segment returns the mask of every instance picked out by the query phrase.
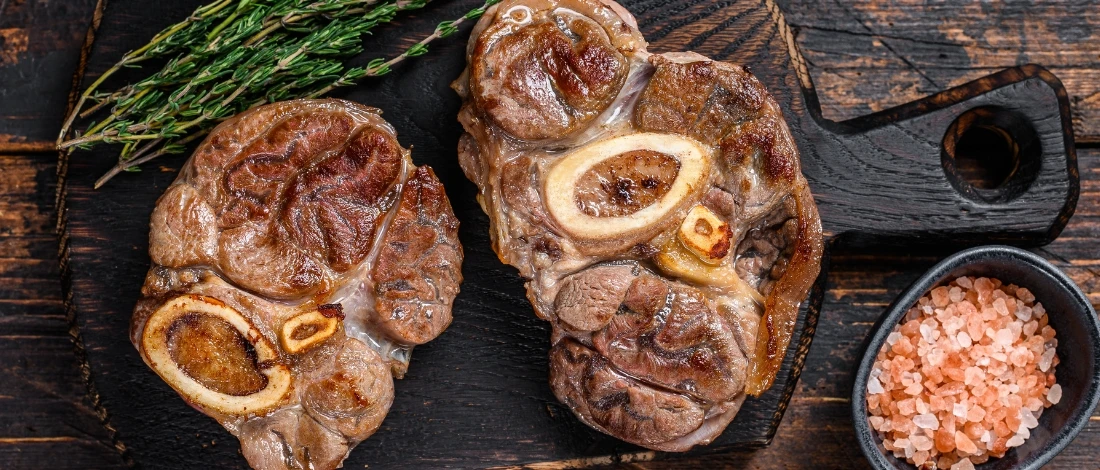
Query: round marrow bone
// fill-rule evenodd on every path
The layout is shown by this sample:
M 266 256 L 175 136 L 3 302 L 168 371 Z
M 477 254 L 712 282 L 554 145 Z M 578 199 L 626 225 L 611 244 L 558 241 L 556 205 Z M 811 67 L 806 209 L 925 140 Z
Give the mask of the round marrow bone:
M 150 366 L 172 387 L 196 406 L 231 415 L 255 414 L 279 406 L 289 394 L 292 381 L 291 373 L 287 366 L 278 361 L 279 355 L 275 346 L 246 318 L 234 309 L 214 298 L 198 295 L 182 295 L 169 300 L 150 316 L 141 339 L 141 350 Z M 233 395 L 212 390 L 188 374 L 174 359 L 169 348 L 169 334 L 174 325 L 189 315 L 208 315 L 224 321 L 234 328 L 253 347 L 258 371 L 266 377 L 266 386 L 258 391 L 244 396 Z
M 729 252 L 732 236 L 729 224 L 721 220 L 713 211 L 702 205 L 695 205 L 682 223 L 678 232 L 678 237 L 681 243 L 695 254 L 703 262 L 714 265 L 719 264 Z
M 340 304 L 328 304 L 320 306 L 316 309 L 298 315 L 286 321 L 280 331 L 280 339 L 285 350 L 292 354 L 298 354 L 313 348 L 331 337 L 337 330 L 343 317 L 342 310 Z
M 656 133 L 634 133 L 599 141 L 582 147 L 566 155 L 552 167 L 546 179 L 544 190 L 545 198 L 550 213 L 557 223 L 573 236 L 581 239 L 602 240 L 620 237 L 656 225 L 702 189 L 709 174 L 712 160 L 710 151 L 697 142 L 679 135 Z M 679 162 L 679 170 L 668 191 L 653 203 L 633 213 L 615 217 L 597 217 L 586 214 L 575 200 L 578 180 L 587 172 L 599 163 L 627 152 L 638 150 L 649 150 L 672 156 Z

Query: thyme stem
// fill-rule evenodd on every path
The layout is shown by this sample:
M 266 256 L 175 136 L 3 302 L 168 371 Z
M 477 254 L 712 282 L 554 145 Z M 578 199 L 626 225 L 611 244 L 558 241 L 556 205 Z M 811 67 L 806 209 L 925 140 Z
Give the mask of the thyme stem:
M 194 11 L 191 16 L 155 35 L 146 45 L 127 54 L 84 90 L 73 112 L 66 119 L 58 138 L 58 148 L 70 150 L 108 143 L 123 143 L 116 165 L 96 182 L 97 189 L 122 171 L 137 171 L 139 166 L 165 154 L 178 153 L 222 120 L 254 106 L 296 97 L 316 97 L 365 78 L 386 75 L 397 63 L 427 53 L 429 43 L 456 33 L 458 26 L 481 16 L 487 8 L 501 0 L 488 0 L 459 18 L 440 23 L 432 33 L 391 59 L 374 59 L 365 67 L 348 67 L 347 61 L 364 50 L 363 38 L 377 26 L 391 21 L 401 12 L 422 8 L 431 0 L 217 0 Z M 97 90 L 119 70 L 159 58 L 168 62 L 149 76 L 108 94 Z M 85 133 L 69 138 L 75 120 L 91 118 L 109 107 L 110 111 L 102 121 L 88 123 Z

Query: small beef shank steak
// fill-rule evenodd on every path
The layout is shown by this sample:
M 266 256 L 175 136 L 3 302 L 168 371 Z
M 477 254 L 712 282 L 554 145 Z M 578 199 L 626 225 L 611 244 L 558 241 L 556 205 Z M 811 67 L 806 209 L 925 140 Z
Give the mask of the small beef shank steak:
M 441 185 L 429 167 L 417 167 L 377 110 L 341 100 L 296 100 L 259 107 L 234 117 L 213 130 L 158 201 L 150 224 L 151 265 L 132 319 L 131 338 L 145 362 L 195 408 L 212 417 L 240 439 L 242 452 L 252 466 L 261 469 L 329 469 L 338 467 L 353 447 L 377 430 L 393 402 L 394 378 L 404 375 L 413 346 L 435 339 L 451 322 L 451 306 L 461 280 L 462 249 L 457 239 L 458 224 Z
M 799 309 L 820 271 L 822 236 L 817 209 L 801 171 L 798 152 L 778 106 L 763 85 L 744 68 L 691 53 L 650 54 L 631 14 L 611 0 L 506 0 L 490 8 L 475 27 L 467 49 L 467 69 L 453 85 L 465 102 L 458 117 L 466 132 L 458 144 L 462 170 L 479 188 L 479 202 L 491 220 L 491 235 L 497 255 L 527 279 L 528 296 L 538 317 L 551 322 L 550 385 L 555 395 L 589 426 L 631 443 L 662 451 L 680 451 L 711 442 L 731 422 L 747 395 L 758 396 L 773 385 L 794 329 Z

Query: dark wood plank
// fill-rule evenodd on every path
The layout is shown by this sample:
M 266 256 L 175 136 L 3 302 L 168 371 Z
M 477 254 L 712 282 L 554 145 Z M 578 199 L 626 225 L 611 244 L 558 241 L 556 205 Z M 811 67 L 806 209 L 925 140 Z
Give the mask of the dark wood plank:
M 832 42 L 808 38 L 804 29 L 797 29 L 800 48 L 811 60 L 810 69 L 826 107 L 826 116 L 838 119 L 854 117 L 909 101 L 992 71 L 960 65 L 952 72 L 961 77 L 925 90 L 908 90 L 919 78 L 905 62 L 926 53 L 928 58 L 940 59 L 939 53 L 952 58 L 963 47 L 980 59 L 995 46 L 1004 49 L 996 68 L 1032 61 L 1051 64 L 1052 60 L 1094 47 L 1096 42 L 1065 45 L 1033 40 L 1035 31 L 1057 23 L 1068 25 L 1062 34 L 1086 39 L 1095 27 L 1077 36 L 1075 25 L 1089 19 L 1088 15 L 1062 15 L 1050 8 L 1032 28 L 1021 27 L 1028 21 L 1024 9 L 996 15 L 972 15 L 964 19 L 956 15 L 905 3 L 891 16 L 881 7 L 867 17 L 867 25 L 896 50 L 901 50 L 892 39 L 921 41 L 927 30 L 935 31 L 942 22 L 959 28 L 981 28 L 1007 15 L 1015 20 L 992 36 L 996 45 L 982 44 L 982 33 L 926 45 L 928 49 L 914 48 L 880 61 L 867 60 L 862 47 L 885 48 L 874 43 L 875 35 L 847 34 Z M 875 256 L 849 256 L 833 266 L 852 266 L 838 298 L 827 301 L 822 323 L 833 327 L 819 326 L 818 340 L 808 359 L 811 371 L 817 364 L 818 372 L 807 372 L 773 445 L 757 452 L 644 464 L 648 468 L 707 468 L 720 465 L 759 468 L 842 468 L 865 465 L 850 441 L 851 434 L 844 395 L 828 385 L 839 382 L 854 359 L 836 359 L 823 338 L 842 335 L 850 341 L 859 335 L 859 318 L 875 318 L 907 281 L 894 282 L 892 290 L 882 287 L 887 280 L 900 276 L 917 277 L 921 266 L 931 265 L 936 256 L 919 257 L 913 267 L 903 258 L 897 273 L 877 275 L 873 272 L 880 259 Z M 1080 150 L 1082 195 L 1075 217 L 1059 239 L 1042 253 L 1051 259 L 1061 259 L 1072 276 L 1096 302 L 1100 302 L 1100 281 L 1093 271 L 1100 268 L 1095 247 L 1100 228 L 1095 222 L 1080 223 L 1080 218 L 1100 216 L 1100 167 L 1095 150 Z M 0 439 L 0 468 L 58 468 L 57 456 L 80 451 L 79 446 L 70 447 L 68 437 Z M 1075 96 L 1078 135 L 1084 135 L 1080 129 L 1100 125 L 1097 119 L 1086 116 L 1098 100 L 1090 94 L 1077 92 L 1074 83 L 1090 85 L 1095 76 L 1087 64 L 1079 70 L 1054 68 Z M 1095 449 L 1100 443 L 1100 419 L 1095 419 L 1087 429 L 1054 463 L 1055 468 L 1089 468 L 1095 461 Z M 57 250 L 52 235 L 32 237 L 0 237 L 0 258 L 7 252 L 39 260 L 44 267 L 51 264 Z M 842 17 L 830 14 L 838 2 L 809 1 L 781 2 L 790 20 L 799 25 L 807 17 L 827 26 Z M 6 315 L 57 303 L 56 293 L 47 289 L 36 296 L 9 303 L 11 310 L 0 310 Z M 53 190 L 36 186 L 21 186 L 20 191 L 34 191 L 45 201 L 53 197 Z M 52 360 L 67 364 L 73 356 L 62 348 L 51 348 Z M 100 465 L 89 459 L 83 468 L 102 468 L 118 458 L 108 454 Z M 842 279 L 835 268 L 829 285 L 838 285 Z M 812 54 L 816 46 L 827 47 L 821 57 Z M 48 146 L 52 131 L 48 131 L 45 140 L 33 145 Z M 63 8 L 67 2 L 49 2 L 50 8 Z M 58 79 L 67 83 L 70 70 L 64 70 Z M 1031 59 L 1041 47 L 1046 59 Z M 837 75 L 835 86 L 828 85 L 829 74 Z M 4 357 L 0 364 L 14 363 L 19 359 Z M 0 87 L 0 105 L 9 97 Z M 37 403 L 27 408 L 52 407 L 47 403 Z M 9 5 L 34 1 L 9 0 Z M 59 375 L 60 383 L 73 378 Z M 0 118 L 0 128 L 9 123 Z M 57 98 L 63 103 L 64 90 Z M 0 12 L 0 22 L 8 21 Z
M 796 33 L 798 45 L 810 65 L 810 71 L 821 94 L 825 115 L 840 121 L 920 98 L 1006 67 L 1032 63 L 1044 65 L 1057 75 L 1069 91 L 1079 141 L 1100 142 L 1100 62 L 1100 19 L 1094 2 L 1039 1 L 1029 2 L 927 2 L 914 0 L 866 1 L 778 0 Z
M 51 151 L 62 120 L 73 75 L 96 0 L 68 0 L 57 2 L 37 0 L 0 0 L 0 152 L 14 153 Z
M 80 377 L 61 294 L 57 261 L 57 238 L 54 234 L 55 213 L 56 165 L 49 157 L 0 155 L 0 377 L 0 468 L 27 468 L 48 464 L 53 468 L 104 468 L 121 462 L 87 396 L 84 384 Z
M 803 161 L 829 233 L 938 237 L 950 232 L 955 241 L 987 240 L 1005 232 L 989 228 L 1001 224 L 1015 228 L 1008 241 L 1039 243 L 1057 233 L 1076 200 L 1076 184 L 1062 121 L 1069 111 L 1056 86 L 1038 71 L 1021 71 L 945 94 L 912 106 L 841 126 L 820 120 L 812 97 L 804 101 L 805 70 L 792 68 L 790 33 L 772 2 L 647 2 L 625 2 L 658 51 L 691 49 L 718 58 L 749 64 L 777 98 L 804 153 Z M 433 60 L 413 62 L 392 75 L 343 92 L 346 97 L 384 109 L 404 143 L 418 150 L 413 159 L 433 165 L 447 187 L 462 225 L 467 254 L 465 290 L 456 303 L 455 322 L 446 336 L 418 350 L 416 365 L 398 386 L 397 398 L 384 427 L 353 454 L 348 464 L 368 463 L 381 467 L 417 464 L 488 465 L 545 462 L 591 457 L 649 459 L 652 455 L 594 432 L 580 424 L 550 395 L 545 383 L 546 327 L 531 316 L 518 279 L 489 252 L 485 217 L 474 203 L 472 186 L 461 177 L 454 158 L 457 100 L 446 84 L 462 70 L 462 40 L 436 45 Z M 140 362 L 126 338 L 129 311 L 147 267 L 145 228 L 154 200 L 174 176 L 170 171 L 125 176 L 93 194 L 90 182 L 111 164 L 112 150 L 103 148 L 70 160 L 66 190 L 71 303 L 83 336 L 97 394 L 130 457 L 139 462 L 177 462 L 181 465 L 241 465 L 234 445 L 206 446 L 209 440 L 231 443 L 233 438 L 187 407 Z M 1042 140 L 1043 172 L 1014 208 L 995 204 L 969 205 L 946 184 L 939 162 L 939 141 L 953 119 L 975 104 L 995 104 L 1028 114 Z M 117 0 L 110 3 L 89 63 L 89 78 L 102 71 L 123 51 L 140 45 L 154 31 L 193 8 L 192 2 L 153 7 L 143 2 Z M 693 453 L 713 453 L 769 441 L 801 368 L 801 354 L 791 354 L 776 387 L 759 400 L 749 400 L 727 432 L 716 443 Z M 375 37 L 377 50 L 398 50 L 410 31 L 429 31 L 437 20 L 458 14 L 468 6 L 455 1 L 409 17 Z M 796 336 L 791 348 L 804 354 L 817 317 L 812 300 L 803 339 Z M 886 189 L 904 189 L 915 196 L 911 205 L 878 201 Z M 179 158 L 161 164 L 178 169 Z M 523 436 L 524 446 L 515 445 L 516 436 Z

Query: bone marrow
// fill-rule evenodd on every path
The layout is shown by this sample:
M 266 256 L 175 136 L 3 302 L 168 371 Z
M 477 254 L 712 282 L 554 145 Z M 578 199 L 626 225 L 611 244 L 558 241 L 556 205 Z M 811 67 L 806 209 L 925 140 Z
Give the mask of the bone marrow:
M 248 319 L 232 308 L 215 299 L 196 295 L 185 295 L 169 300 L 148 319 L 142 339 L 142 349 L 156 372 L 178 392 L 195 405 L 227 414 L 240 415 L 260 413 L 281 404 L 290 390 L 292 381 L 290 369 L 281 363 L 278 351 Z
M 582 239 L 602 239 L 622 237 L 658 224 L 700 193 L 709 174 L 711 162 L 710 152 L 693 140 L 672 134 L 638 133 L 603 140 L 584 146 L 564 156 L 550 169 L 543 191 L 547 206 L 555 221 L 573 236 Z M 596 184 L 606 195 L 602 198 L 594 195 Z
M 298 354 L 318 345 L 334 335 L 341 324 L 343 317 L 341 310 L 337 308 L 323 306 L 315 310 L 309 311 L 296 316 L 285 322 L 282 327 L 280 336 L 284 349 L 291 354 Z

